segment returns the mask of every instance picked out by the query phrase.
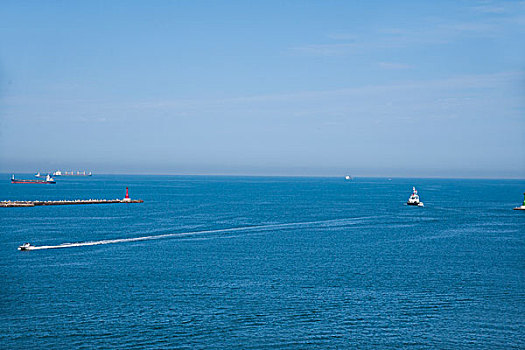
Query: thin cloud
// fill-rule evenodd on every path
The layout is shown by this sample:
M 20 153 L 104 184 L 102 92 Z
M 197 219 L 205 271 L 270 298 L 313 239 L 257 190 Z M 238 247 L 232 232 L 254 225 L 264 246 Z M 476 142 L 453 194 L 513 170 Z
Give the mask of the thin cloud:
M 292 47 L 288 50 L 295 53 L 312 55 L 329 56 L 334 56 L 341 55 L 349 53 L 356 48 L 356 43 L 336 43 L 334 44 L 316 44 L 300 46 Z
M 405 27 L 391 27 L 379 28 L 375 32 L 364 35 L 357 35 L 353 33 L 332 33 L 327 35 L 327 43 L 311 44 L 292 47 L 289 50 L 298 54 L 317 56 L 338 56 L 383 49 L 396 49 L 410 47 L 416 45 L 446 45 L 467 38 L 492 38 L 504 36 L 510 30 L 517 30 L 525 25 L 525 2 L 508 2 L 495 5 L 490 3 L 471 7 L 470 10 L 487 16 L 476 16 L 476 20 L 469 18 L 462 20 L 446 20 L 434 18 L 422 19 L 421 23 L 412 24 Z
M 347 42 L 356 42 L 358 38 L 355 34 L 345 33 L 333 33 L 326 36 L 330 39 L 337 40 L 341 40 Z
M 507 10 L 504 6 L 498 5 L 479 5 L 481 6 L 476 6 L 472 7 L 472 10 L 476 12 L 482 13 L 495 14 L 502 14 L 507 12 Z
M 220 99 L 200 100 L 172 100 L 144 102 L 133 105 L 133 108 L 189 108 L 194 107 L 198 109 L 207 106 L 212 106 L 237 105 L 258 103 L 281 102 L 290 102 L 306 100 L 311 101 L 318 99 L 336 97 L 341 97 L 354 95 L 357 96 L 403 90 L 438 89 L 443 88 L 450 89 L 452 86 L 455 90 L 462 89 L 470 89 L 493 88 L 500 86 L 505 86 L 509 84 L 522 82 L 525 78 L 525 71 L 514 71 L 489 74 L 464 75 L 441 79 L 413 81 L 407 81 L 395 84 L 390 84 L 372 85 L 320 91 L 301 91 L 290 93 L 247 96 L 243 96 Z
M 443 108 L 448 108 L 452 105 L 462 106 L 466 103 L 479 103 L 477 99 L 466 101 L 470 96 L 486 89 L 502 90 L 506 87 L 521 85 L 525 78 L 525 71 L 512 71 L 492 74 L 463 75 L 441 79 L 404 81 L 393 84 L 382 84 L 358 86 L 339 89 L 312 91 L 299 91 L 287 93 L 244 96 L 236 96 L 218 99 L 175 99 L 109 102 L 102 100 L 96 101 L 91 99 L 81 100 L 47 99 L 37 101 L 43 112 L 25 116 L 31 118 L 57 120 L 67 111 L 76 110 L 86 120 L 101 123 L 107 123 L 117 120 L 143 118 L 145 111 L 151 118 L 174 118 L 189 120 L 194 116 L 209 113 L 215 114 L 219 111 L 235 112 L 250 116 L 253 110 L 279 114 L 282 110 L 289 112 L 290 106 L 301 106 L 301 108 L 292 109 L 294 113 L 306 114 L 322 112 L 335 114 L 357 106 L 347 103 L 353 99 L 363 101 L 372 96 L 411 96 L 414 92 L 433 91 L 441 98 L 435 102 Z M 35 104 L 33 97 L 13 96 L 5 101 L 10 105 L 26 106 Z M 452 99 L 449 95 L 452 90 L 456 92 L 461 91 L 467 93 L 462 100 Z M 4 119 L 18 119 L 19 116 L 7 114 Z M 383 62 L 382 64 L 398 66 L 403 64 Z
M 390 70 L 403 70 L 410 69 L 414 66 L 411 65 L 399 63 L 389 62 L 379 62 L 378 64 L 380 68 Z
M 492 15 L 498 15 L 515 13 L 519 13 L 519 10 L 525 7 L 525 1 L 479 1 L 477 5 L 471 6 L 470 8 L 473 12 Z

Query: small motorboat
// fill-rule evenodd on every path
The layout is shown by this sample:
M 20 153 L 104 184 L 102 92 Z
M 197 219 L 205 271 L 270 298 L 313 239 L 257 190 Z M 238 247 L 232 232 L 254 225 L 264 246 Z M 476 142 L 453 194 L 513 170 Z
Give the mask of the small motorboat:
M 524 197 L 523 204 L 520 206 L 514 208 L 514 210 L 525 210 L 525 194 L 524 192 Z
M 30 243 L 25 243 L 17 248 L 19 249 L 17 250 L 24 251 L 29 250 L 31 250 L 29 249 L 33 247 Z
M 414 186 L 413 188 L 413 192 L 411 196 L 409 198 L 406 204 L 409 205 L 422 207 L 424 206 L 423 202 L 420 202 L 419 196 Z

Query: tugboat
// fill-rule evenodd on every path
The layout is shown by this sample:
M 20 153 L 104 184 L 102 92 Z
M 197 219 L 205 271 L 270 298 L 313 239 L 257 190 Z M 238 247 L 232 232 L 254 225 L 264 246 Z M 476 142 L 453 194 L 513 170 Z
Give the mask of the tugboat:
M 55 180 L 48 174 L 45 180 L 22 179 L 15 179 L 15 175 L 12 175 L 11 182 L 11 183 L 16 184 L 56 184 Z
M 524 200 L 522 205 L 518 207 L 513 208 L 513 210 L 525 210 L 525 192 L 524 194 Z
M 424 206 L 423 202 L 420 202 L 419 197 L 418 193 L 417 195 L 417 191 L 414 186 L 413 188 L 413 192 L 411 196 L 409 198 L 406 204 L 409 205 L 422 207 Z
M 18 247 L 18 250 L 22 251 L 26 251 L 33 247 L 30 243 L 24 243 L 24 244 Z

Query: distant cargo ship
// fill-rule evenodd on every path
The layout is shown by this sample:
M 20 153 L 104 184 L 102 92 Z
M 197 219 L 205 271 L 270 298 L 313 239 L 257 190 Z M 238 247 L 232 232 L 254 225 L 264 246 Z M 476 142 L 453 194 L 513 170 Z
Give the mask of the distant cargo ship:
M 45 180 L 22 179 L 15 179 L 15 175 L 13 175 L 12 174 L 11 183 L 18 184 L 54 184 L 56 183 L 54 179 L 51 176 L 47 175 Z
M 84 171 L 82 172 L 78 171 L 76 172 L 72 172 L 74 171 L 69 172 L 65 171 L 66 172 L 60 172 L 62 171 L 58 170 L 53 173 L 53 176 L 92 176 L 92 174 L 93 173 Z
M 35 177 L 44 178 L 50 173 L 46 174 L 42 174 L 39 172 L 38 171 L 35 175 Z

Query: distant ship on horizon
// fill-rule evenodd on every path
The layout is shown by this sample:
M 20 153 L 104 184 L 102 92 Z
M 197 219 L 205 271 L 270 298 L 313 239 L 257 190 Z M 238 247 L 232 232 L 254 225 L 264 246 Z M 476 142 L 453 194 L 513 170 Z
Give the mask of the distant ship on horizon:
M 84 171 L 82 172 L 78 171 L 74 172 L 73 171 L 69 172 L 65 171 L 65 172 L 58 170 L 54 172 L 53 171 L 53 176 L 92 176 L 92 172 L 88 172 Z

